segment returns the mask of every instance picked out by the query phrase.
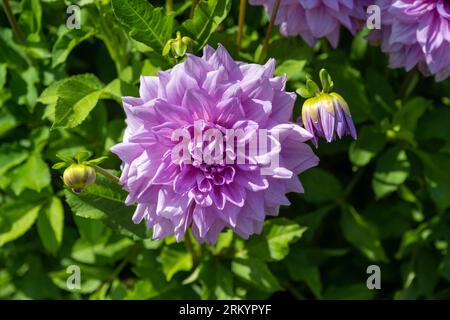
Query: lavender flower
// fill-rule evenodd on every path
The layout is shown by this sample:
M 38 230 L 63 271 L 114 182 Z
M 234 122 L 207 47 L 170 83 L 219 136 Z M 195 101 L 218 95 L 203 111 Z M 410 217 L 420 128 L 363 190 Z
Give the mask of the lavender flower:
M 445 80 L 450 74 L 450 25 L 450 3 L 446 0 L 378 0 L 374 3 L 380 6 L 382 14 L 382 28 L 371 32 L 368 37 L 370 41 L 381 43 L 382 51 L 390 55 L 390 68 L 404 68 L 408 71 L 416 66 L 425 75 L 434 75 L 437 81 Z
M 363 26 L 366 16 L 365 7 L 373 1 L 366 0 L 281 0 L 275 23 L 280 26 L 280 31 L 284 36 L 296 35 L 300 35 L 308 45 L 313 46 L 318 38 L 326 37 L 332 46 L 336 48 L 339 42 L 340 30 L 341 24 L 354 35 Z M 266 10 L 271 16 L 275 0 L 250 0 L 250 3 L 256 5 L 263 5 Z
M 228 227 L 244 238 L 260 232 L 266 215 L 278 215 L 280 205 L 289 205 L 285 192 L 304 192 L 297 175 L 307 169 L 317 165 L 318 159 L 305 142 L 313 136 L 297 124 L 290 122 L 296 94 L 285 92 L 285 77 L 273 77 L 275 62 L 270 59 L 265 65 L 249 64 L 234 61 L 224 47 L 220 45 L 216 51 L 206 45 L 202 58 L 189 55 L 185 61 L 166 71 L 160 71 L 156 77 L 141 77 L 140 98 L 124 97 L 123 103 L 127 117 L 127 126 L 122 143 L 111 148 L 123 161 L 120 182 L 128 192 L 127 204 L 138 203 L 133 219 L 136 224 L 145 219 L 148 227 L 153 228 L 153 238 L 160 239 L 173 234 L 179 242 L 189 227 L 200 242 L 214 243 L 223 228 Z M 196 154 L 198 144 L 192 140 L 198 125 L 202 133 L 214 129 L 229 139 L 229 129 L 243 129 L 245 135 L 240 140 L 240 144 L 249 147 L 249 138 L 264 129 L 278 138 L 274 145 L 267 153 L 253 157 L 248 156 L 245 163 L 211 162 L 199 161 Z M 174 161 L 173 154 L 180 141 L 173 141 L 173 133 L 181 129 L 188 137 L 188 156 Z M 236 159 L 238 153 L 235 148 L 224 149 L 222 144 L 217 144 L 221 153 L 226 153 L 228 159 Z M 268 159 L 273 156 L 279 159 L 278 164 L 268 166 Z M 210 144 L 200 143 L 201 147 L 209 148 Z
M 312 140 L 316 147 L 318 146 L 318 137 L 325 138 L 328 143 L 337 138 L 341 138 L 346 135 L 350 135 L 356 140 L 357 134 L 350 112 L 348 105 L 344 99 L 338 94 L 334 92 L 329 93 L 333 87 L 333 82 L 325 69 L 320 70 L 320 77 L 323 88 L 321 92 L 319 88 L 312 80 L 307 80 L 306 88 L 298 91 L 300 95 L 307 99 L 304 103 L 302 109 L 302 115 L 298 122 L 303 123 L 304 126 L 313 136 Z

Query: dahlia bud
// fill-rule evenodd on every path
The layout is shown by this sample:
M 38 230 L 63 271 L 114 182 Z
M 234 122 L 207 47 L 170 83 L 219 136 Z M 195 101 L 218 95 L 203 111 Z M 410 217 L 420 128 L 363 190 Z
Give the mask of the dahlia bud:
M 307 80 L 306 88 L 303 88 L 297 92 L 308 100 L 303 103 L 301 120 L 306 130 L 310 132 L 313 136 L 312 141 L 317 147 L 318 143 L 317 137 L 321 137 L 330 142 L 338 137 L 340 138 L 346 135 L 350 135 L 356 140 L 357 134 L 350 112 L 348 105 L 344 99 L 338 94 L 334 92 L 328 93 L 333 87 L 333 82 L 326 70 L 322 69 L 320 73 L 320 77 L 322 85 L 322 92 L 319 88 L 311 79 Z
M 170 52 L 174 58 L 180 58 L 184 56 L 190 47 L 192 40 L 191 38 L 184 36 L 182 38 L 180 32 L 177 32 L 177 37 L 174 39 L 170 39 L 166 44 L 163 50 L 163 56 L 167 56 Z
M 64 183 L 67 187 L 71 188 L 74 192 L 79 193 L 89 186 L 95 183 L 96 179 L 96 172 L 94 168 L 90 166 L 82 164 L 72 164 L 64 171 L 63 178 Z

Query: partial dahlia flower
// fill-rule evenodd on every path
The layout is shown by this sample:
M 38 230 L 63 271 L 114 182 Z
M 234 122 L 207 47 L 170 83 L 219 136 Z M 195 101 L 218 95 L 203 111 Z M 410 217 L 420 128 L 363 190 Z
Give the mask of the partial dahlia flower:
M 275 62 L 271 59 L 264 65 L 235 62 L 223 46 L 219 45 L 216 51 L 207 45 L 201 58 L 189 54 L 185 61 L 166 71 L 160 71 L 157 76 L 141 77 L 140 98 L 124 97 L 123 103 L 127 118 L 127 126 L 122 143 L 115 146 L 111 150 L 123 160 L 120 182 L 128 192 L 127 204 L 137 203 L 137 208 L 133 217 L 135 223 L 145 220 L 148 227 L 153 228 L 153 238 L 160 239 L 173 234 L 179 242 L 189 227 L 200 242 L 214 243 L 222 229 L 228 227 L 244 238 L 260 232 L 266 215 L 277 215 L 281 205 L 290 205 L 284 193 L 304 191 L 297 175 L 301 172 L 318 164 L 319 160 L 305 142 L 312 138 L 311 134 L 290 120 L 296 95 L 285 91 L 285 77 L 273 77 Z M 252 149 L 252 137 L 259 136 L 262 132 L 268 135 L 258 139 L 273 147 L 262 153 L 245 155 L 245 163 L 239 162 L 238 148 L 244 146 L 244 150 Z M 215 147 L 219 150 L 215 155 L 226 155 L 226 160 L 203 161 L 197 152 Z M 196 140 L 198 133 L 207 135 L 211 130 L 223 136 L 223 140 Z M 188 151 L 182 157 L 176 158 L 180 145 Z M 237 137 L 232 134 L 240 129 L 244 134 Z
M 373 2 L 370 0 L 281 0 L 275 23 L 280 26 L 280 31 L 284 36 L 299 35 L 312 47 L 316 42 L 318 38 L 326 37 L 335 49 L 338 45 L 340 34 L 340 26 L 342 25 L 354 34 L 363 27 L 366 16 L 365 8 Z M 250 3 L 256 5 L 262 5 L 271 16 L 275 0 L 250 0 Z
M 376 0 L 375 2 L 381 9 L 382 25 L 380 30 L 374 30 L 369 34 L 368 39 L 374 42 L 380 42 L 382 51 L 390 55 L 390 68 L 404 68 L 408 71 L 412 69 L 417 65 L 419 70 L 425 75 L 434 75 L 437 81 L 445 80 L 450 74 L 450 2 L 446 0 Z
M 331 142 L 337 138 L 341 138 L 346 135 L 350 135 L 353 139 L 357 139 L 357 134 L 347 102 L 339 94 L 332 92 L 333 84 L 331 77 L 325 69 L 320 70 L 320 78 L 322 86 L 322 90 L 320 90 L 317 84 L 312 80 L 308 78 L 305 90 L 299 90 L 298 93 L 302 96 L 307 99 L 303 105 L 301 118 L 298 119 L 297 123 L 303 123 L 305 129 L 313 135 L 312 141 L 317 148 L 318 144 L 318 138 L 324 138 L 327 142 Z

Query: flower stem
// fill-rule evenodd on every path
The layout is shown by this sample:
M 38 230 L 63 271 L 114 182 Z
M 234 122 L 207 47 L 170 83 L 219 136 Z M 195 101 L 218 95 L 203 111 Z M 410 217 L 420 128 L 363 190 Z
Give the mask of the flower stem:
M 259 58 L 259 63 L 262 63 L 264 60 L 268 50 L 269 43 L 272 33 L 273 28 L 279 8 L 280 0 L 275 0 L 275 1 L 271 17 L 267 31 L 263 44 L 262 50 L 261 50 Z
M 190 18 L 192 18 L 193 17 L 195 8 L 198 2 L 198 0 L 192 0 L 192 2 L 190 14 Z
M 240 0 L 239 19 L 238 29 L 237 38 L 237 51 L 239 52 L 241 48 L 243 33 L 244 24 L 246 11 L 246 5 L 247 1 L 245 0 Z
M 166 0 L 166 9 L 167 13 L 169 13 L 173 11 L 173 0 Z
M 3 4 L 5 11 L 6 15 L 14 33 L 18 41 L 23 44 L 25 42 L 20 28 L 14 15 L 13 14 L 8 0 L 3 0 Z
M 197 266 L 198 262 L 198 257 L 192 241 L 190 232 L 186 232 L 184 239 L 186 248 L 191 255 L 192 256 L 193 264 L 194 267 Z
M 106 170 L 96 165 L 93 165 L 93 166 L 96 171 L 97 172 L 101 174 L 112 181 L 118 184 L 119 184 L 119 178 L 116 176 L 110 173 Z

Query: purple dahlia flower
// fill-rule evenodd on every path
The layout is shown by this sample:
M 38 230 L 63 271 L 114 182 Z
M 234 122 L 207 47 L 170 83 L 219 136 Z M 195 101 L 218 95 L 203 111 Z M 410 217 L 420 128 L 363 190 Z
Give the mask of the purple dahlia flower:
M 179 242 L 189 226 L 198 241 L 211 243 L 215 242 L 220 231 L 228 227 L 244 238 L 260 232 L 266 215 L 277 215 L 280 205 L 289 205 L 285 192 L 304 192 L 297 175 L 301 172 L 318 164 L 319 160 L 305 142 L 312 138 L 311 134 L 290 120 L 296 95 L 285 91 L 285 77 L 273 77 L 275 62 L 271 59 L 264 65 L 235 62 L 224 47 L 219 45 L 217 51 L 206 45 L 202 58 L 189 55 L 185 61 L 166 71 L 160 71 L 157 76 L 141 77 L 140 97 L 123 97 L 123 103 L 127 118 L 127 126 L 122 143 L 113 147 L 112 151 L 123 161 L 120 182 L 128 192 L 127 204 L 137 203 L 137 208 L 133 217 L 135 223 L 145 220 L 148 227 L 153 228 L 153 238 L 160 239 L 173 234 Z M 197 142 L 195 133 L 206 133 L 213 129 L 227 141 L 234 141 L 233 132 L 240 129 L 245 133 L 238 137 L 235 148 L 219 143 L 214 145 L 219 150 L 215 155 L 226 154 L 226 161 L 200 161 L 196 151 L 211 148 L 210 140 Z M 251 149 L 251 140 L 261 132 L 267 132 L 269 138 L 264 137 L 259 140 L 272 140 L 274 147 L 265 152 L 246 156 L 244 163 L 237 161 L 239 154 L 237 147 L 244 146 L 244 150 Z M 183 145 L 188 153 L 179 158 L 174 157 L 181 142 L 174 138 L 174 132 L 181 132 L 188 142 Z
M 381 44 L 382 51 L 390 55 L 390 68 L 404 68 L 408 71 L 417 66 L 424 75 L 434 75 L 437 81 L 445 80 L 450 74 L 450 2 L 446 0 L 376 0 L 375 4 L 380 6 L 382 13 L 381 17 L 382 25 L 381 30 L 374 30 L 369 34 L 368 39 Z
M 365 7 L 373 2 L 370 0 L 281 0 L 275 23 L 280 26 L 280 31 L 284 36 L 296 35 L 300 35 L 308 45 L 313 46 L 318 38 L 326 37 L 334 48 L 338 46 L 341 24 L 345 27 L 354 35 L 364 24 L 366 17 Z M 266 10 L 271 16 L 275 0 L 249 0 L 252 5 L 263 5 Z

